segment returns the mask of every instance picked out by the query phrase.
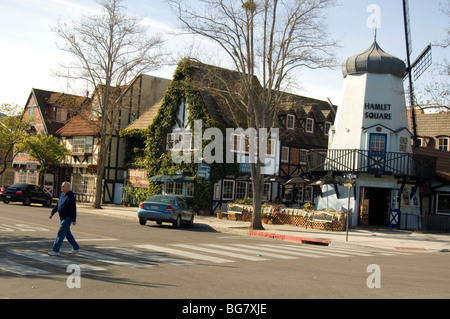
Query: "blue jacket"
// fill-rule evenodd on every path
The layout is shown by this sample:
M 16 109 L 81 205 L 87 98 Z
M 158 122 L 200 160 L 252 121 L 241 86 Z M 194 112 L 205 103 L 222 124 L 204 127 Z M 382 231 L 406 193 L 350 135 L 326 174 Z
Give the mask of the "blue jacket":
M 72 220 L 72 222 L 76 222 L 76 201 L 74 193 L 70 191 L 66 193 L 68 194 L 61 193 L 60 197 L 57 204 L 53 209 L 51 213 L 52 217 L 56 212 L 58 212 L 61 219 L 69 218 L 69 216 Z

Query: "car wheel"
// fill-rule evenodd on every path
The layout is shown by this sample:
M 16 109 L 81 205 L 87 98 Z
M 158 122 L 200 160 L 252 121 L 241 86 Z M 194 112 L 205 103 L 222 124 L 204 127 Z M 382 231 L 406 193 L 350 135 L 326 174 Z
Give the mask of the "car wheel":
M 29 197 L 25 197 L 23 201 L 23 205 L 28 206 L 31 204 L 31 199 Z
M 11 202 L 7 200 L 4 200 L 3 203 L 5 204 L 9 204 Z
M 147 220 L 142 218 L 139 218 L 139 224 L 141 225 L 145 225 Z
M 188 224 L 187 223 L 187 227 L 191 227 L 189 228 L 193 227 L 194 215 L 192 215 Z
M 176 220 L 173 224 L 173 227 L 176 228 L 180 228 L 181 226 L 181 217 L 182 216 L 178 215 Z

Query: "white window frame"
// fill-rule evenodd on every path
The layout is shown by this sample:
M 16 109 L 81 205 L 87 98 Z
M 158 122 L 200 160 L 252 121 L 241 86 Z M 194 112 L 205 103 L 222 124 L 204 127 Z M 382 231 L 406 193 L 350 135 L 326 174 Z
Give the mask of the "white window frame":
M 291 130 L 295 129 L 295 115 L 291 114 L 287 114 L 286 123 L 286 127 L 287 129 L 291 129 Z
M 222 193 L 222 199 L 225 200 L 232 200 L 234 199 L 235 185 L 235 181 L 233 180 L 223 180 Z M 229 196 L 230 194 L 230 189 L 231 191 L 231 196 Z
M 314 119 L 312 118 L 308 118 L 306 119 L 305 128 L 306 132 L 311 133 L 315 132 L 314 131 Z
M 186 197 L 190 197 L 190 198 L 194 196 L 194 183 L 185 183 L 186 191 Z
M 399 139 L 399 152 L 401 152 L 406 153 L 407 151 L 408 144 L 410 143 L 410 138 L 406 136 L 400 136 Z
M 188 151 L 192 150 L 193 141 L 192 140 L 192 135 L 190 131 L 187 131 L 183 130 L 185 131 L 180 131 L 168 133 L 166 139 L 166 150 L 168 151 L 177 150 L 181 151 L 182 150 Z M 176 145 L 180 146 L 180 142 L 184 142 L 183 143 L 187 140 L 182 141 L 186 138 L 187 139 L 188 143 L 188 145 L 183 145 L 182 144 L 182 149 L 174 149 L 175 145 Z
M 306 149 L 300 149 L 299 152 L 299 164 L 306 164 L 307 162 L 307 158 L 308 150 Z
M 281 162 L 287 163 L 288 161 L 289 163 L 289 159 L 290 151 L 289 147 L 283 146 L 281 148 Z
M 263 187 L 262 201 L 269 201 L 271 198 L 271 183 L 265 183 L 264 182 Z

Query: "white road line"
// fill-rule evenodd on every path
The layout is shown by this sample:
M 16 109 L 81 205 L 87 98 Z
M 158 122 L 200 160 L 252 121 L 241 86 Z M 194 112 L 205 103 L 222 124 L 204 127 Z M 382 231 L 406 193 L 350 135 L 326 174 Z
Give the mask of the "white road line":
M 8 260 L 2 259 L 0 259 L 0 269 L 20 275 L 38 275 L 47 274 L 50 272 L 21 264 L 16 263 Z
M 143 268 L 152 267 L 155 265 L 150 264 L 146 264 L 138 262 L 130 261 L 125 260 L 114 256 L 106 255 L 92 251 L 80 250 L 80 253 L 76 256 L 84 257 L 107 263 L 108 263 L 121 266 L 135 268 Z
M 107 270 L 100 267 L 94 266 L 87 264 L 79 264 L 78 261 L 77 259 L 69 260 L 70 259 L 65 259 L 59 256 L 50 256 L 46 253 L 43 253 L 30 250 L 11 250 L 12 253 L 28 258 L 40 261 L 49 264 L 61 267 L 67 268 L 71 264 L 78 264 L 80 267 L 81 271 L 102 271 Z
M 18 244 L 37 243 L 44 243 L 49 242 L 53 243 L 55 241 L 54 237 L 53 239 L 37 240 L 31 240 L 25 241 L 21 240 L 17 241 L 6 241 L 0 242 L 0 245 L 14 244 Z M 115 241 L 119 239 L 111 238 L 92 238 L 90 239 L 76 239 L 77 242 L 96 241 Z
M 244 247 L 242 248 L 226 246 L 222 247 L 223 249 L 227 249 L 231 250 L 244 252 L 256 254 L 263 254 L 265 258 L 266 257 L 271 257 L 283 259 L 296 259 L 297 257 L 290 256 L 284 255 L 277 253 L 277 254 L 266 252 L 262 253 L 262 249 L 259 249 L 259 247 L 245 245 L 237 244 L 233 244 L 233 246 L 235 246 Z
M 355 248 L 335 247 L 331 246 L 329 249 L 345 252 L 351 253 L 355 254 L 353 253 L 371 254 L 367 256 L 374 256 L 374 254 L 383 255 L 388 255 L 386 256 L 399 254 L 402 255 L 413 255 L 409 253 L 400 252 L 398 253 L 394 251 L 385 250 L 374 248 L 372 248 L 368 247 L 367 249 Z M 298 246 L 290 245 L 282 245 L 286 247 L 290 247 L 294 248 Z M 320 247 L 322 249 L 328 249 L 328 248 L 324 248 Z
M 195 263 L 182 260 L 159 255 L 156 254 L 146 253 L 134 250 L 124 248 L 114 247 L 95 247 L 97 248 L 104 249 L 115 253 L 138 258 L 154 262 L 165 263 L 176 265 L 191 265 Z
M 327 248 L 315 246 L 313 247 L 298 246 L 293 246 L 292 249 L 294 250 L 298 248 L 307 248 L 312 250 L 310 251 L 317 251 L 318 253 L 321 251 L 335 253 L 333 252 L 340 253 L 345 253 L 353 255 L 362 256 L 374 256 L 373 254 L 363 253 L 347 249 L 331 248 Z M 284 247 L 284 248 L 289 249 L 288 247 Z
M 170 248 L 153 245 L 145 244 L 147 245 L 135 245 L 135 247 L 151 250 L 156 251 L 158 251 L 170 254 L 178 255 L 189 258 L 196 259 L 213 262 L 218 263 L 234 262 L 234 261 L 221 258 L 204 255 L 189 252 Z
M 314 254 L 313 252 L 311 253 L 301 252 L 297 251 L 293 251 L 281 249 L 281 247 L 274 245 L 262 244 L 258 244 L 260 245 L 255 246 L 262 250 L 276 252 L 291 255 L 314 258 L 326 258 L 323 256 Z
M 216 249 L 212 249 L 183 244 L 173 244 L 171 245 L 175 246 L 188 249 L 196 250 L 210 253 L 223 255 L 231 257 L 243 259 L 252 261 L 256 261 L 269 260 L 264 258 L 253 256 L 243 255 L 225 251 L 221 251 Z M 221 248 L 224 246 L 216 245 L 206 245 L 211 247 L 216 246 L 216 248 Z
M 288 246 L 281 245 L 279 246 L 284 248 L 282 249 L 286 249 L 296 251 L 300 251 L 307 252 L 315 254 L 331 256 L 340 257 L 351 257 L 351 255 L 347 255 L 342 253 L 336 253 L 325 251 L 320 251 L 313 248 L 304 247 L 299 245 L 300 246 L 292 246 L 290 247 Z

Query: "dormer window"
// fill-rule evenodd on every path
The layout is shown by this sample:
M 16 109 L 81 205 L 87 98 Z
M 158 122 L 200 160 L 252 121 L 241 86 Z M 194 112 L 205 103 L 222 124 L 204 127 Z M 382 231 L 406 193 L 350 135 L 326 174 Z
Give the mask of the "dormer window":
M 315 132 L 314 131 L 314 120 L 311 118 L 307 118 L 306 121 L 306 132 L 311 133 Z
M 295 115 L 289 114 L 287 116 L 286 124 L 286 128 L 289 129 L 294 129 L 295 127 Z
M 438 138 L 438 149 L 441 150 L 448 151 L 449 149 L 449 138 L 445 137 L 443 138 Z

